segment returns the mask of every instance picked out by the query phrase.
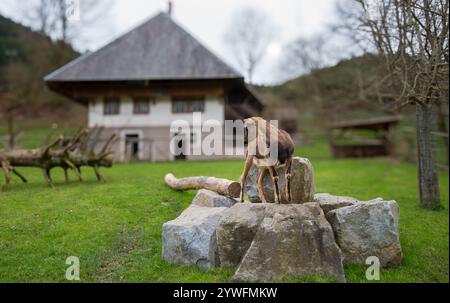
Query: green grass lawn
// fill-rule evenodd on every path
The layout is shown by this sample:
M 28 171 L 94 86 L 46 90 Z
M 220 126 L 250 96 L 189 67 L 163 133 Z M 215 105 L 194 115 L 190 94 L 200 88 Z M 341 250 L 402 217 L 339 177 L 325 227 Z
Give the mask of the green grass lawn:
M 31 181 L 24 185 L 16 178 L 11 186 L 0 192 L 0 282 L 65 282 L 66 260 L 67 256 L 78 256 L 81 264 L 81 282 L 127 281 L 132 282 L 223 282 L 230 281 L 233 271 L 218 268 L 208 271 L 167 263 L 161 259 L 161 232 L 163 223 L 176 217 L 188 206 L 196 191 L 176 192 L 165 186 L 163 179 L 164 173 L 171 172 L 178 176 L 199 175 L 212 175 L 234 179 L 238 179 L 242 166 L 241 161 L 224 161 L 219 162 L 185 162 L 146 164 L 120 164 L 103 171 L 109 182 L 102 184 L 97 182 L 93 172 L 87 168 L 83 171 L 86 181 L 81 183 L 74 180 L 64 185 L 62 170 L 55 169 L 53 173 L 56 189 L 48 189 L 38 169 L 20 169 Z M 417 199 L 416 168 L 412 164 L 392 163 L 386 159 L 363 160 L 340 160 L 318 159 L 313 161 L 315 171 L 317 192 L 328 192 L 339 195 L 351 195 L 360 199 L 371 199 L 379 196 L 397 200 L 401 208 L 400 230 L 404 257 L 401 267 L 394 269 L 381 269 L 381 282 L 448 282 L 449 252 L 448 174 L 440 174 L 442 201 L 446 209 L 439 211 L 429 211 L 420 207 Z M 365 266 L 345 266 L 348 282 L 365 282 Z M 299 147 L 298 153 L 309 155 L 308 147 Z M 323 281 L 323 278 L 309 278 L 308 281 Z M 289 279 L 289 281 L 304 281 L 305 279 Z

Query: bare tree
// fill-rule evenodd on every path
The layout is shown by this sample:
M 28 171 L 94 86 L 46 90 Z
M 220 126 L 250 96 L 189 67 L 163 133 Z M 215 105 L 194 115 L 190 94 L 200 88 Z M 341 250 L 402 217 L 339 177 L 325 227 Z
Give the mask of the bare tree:
M 327 49 L 327 39 L 325 35 L 317 35 L 310 38 L 300 37 L 294 41 L 285 46 L 280 66 L 284 74 L 291 77 L 295 77 L 303 73 L 307 73 L 326 66 L 329 62 L 330 55 Z
M 234 15 L 228 28 L 224 36 L 224 41 L 234 55 L 237 62 L 240 66 L 246 72 L 249 82 L 252 82 L 255 69 L 264 57 L 268 46 L 275 36 L 275 26 L 273 23 L 265 13 L 253 8 L 245 8 Z
M 370 33 L 366 30 L 362 30 L 361 26 L 365 21 L 365 17 L 358 2 L 356 0 L 352 1 L 344 0 L 337 0 L 335 3 L 335 11 L 339 21 L 331 26 L 332 31 L 338 36 L 346 41 L 349 47 L 352 45 L 358 50 L 362 50 L 362 53 L 375 52 L 376 50 L 372 43 L 368 43 L 371 39 Z
M 86 29 L 90 29 L 94 26 L 99 27 L 108 19 L 104 17 L 108 14 L 110 9 L 114 4 L 114 0 L 49 0 L 52 1 L 55 8 L 55 16 L 57 27 L 56 27 L 61 41 L 68 42 L 75 38 L 80 38 L 85 30 Z
M 21 102 L 17 101 L 16 96 L 10 93 L 2 92 L 0 90 L 0 118 L 6 122 L 6 128 L 7 136 L 6 149 L 10 150 L 14 149 L 16 145 L 16 139 L 20 132 L 15 126 L 15 121 L 18 115 L 18 113 L 22 108 L 23 104 Z
M 69 5 L 75 5 L 74 2 L 70 3 L 65 0 L 53 0 L 56 9 L 55 18 L 57 24 L 59 25 L 60 37 L 61 40 L 67 42 L 68 40 L 68 33 L 70 21 L 71 14 L 74 14 L 77 8 L 72 8 L 72 10 L 69 10 Z
M 328 55 L 326 49 L 326 37 L 321 35 L 317 35 L 309 38 L 301 37 L 287 44 L 284 48 L 279 65 L 279 73 L 285 78 L 294 78 L 299 76 L 302 74 L 309 74 L 308 78 L 304 78 L 309 93 L 308 96 L 309 101 L 316 104 L 315 109 L 320 111 L 320 115 L 329 113 L 323 110 L 325 102 L 320 89 L 320 81 L 314 71 L 323 67 L 327 64 Z M 295 103 L 298 107 L 301 104 Z
M 67 43 L 73 39 L 79 37 L 85 30 L 103 23 L 108 18 L 103 18 L 114 4 L 114 0 L 30 0 L 26 3 L 14 1 L 21 12 L 21 16 L 25 22 L 36 28 L 39 32 L 55 39 L 63 41 Z
M 424 207 L 436 209 L 441 207 L 438 180 L 433 149 L 433 142 L 432 129 L 435 122 L 432 108 L 447 96 L 449 83 L 448 28 L 449 0 L 355 0 L 357 4 L 357 13 L 351 18 L 345 18 L 353 20 L 354 30 L 371 42 L 373 47 L 386 64 L 382 73 L 375 83 L 373 89 L 380 101 L 391 100 L 390 105 L 398 110 L 408 104 L 414 104 L 416 108 L 417 146 L 418 150 L 418 172 L 420 200 Z
M 53 17 L 53 6 L 52 4 L 53 0 L 29 0 L 25 3 L 24 1 L 19 2 L 11 0 L 9 1 L 4 1 L 9 9 L 17 12 L 19 18 L 23 20 L 25 24 L 31 26 L 41 33 L 47 35 L 53 31 L 54 22 Z
M 0 70 L 0 75 L 4 79 L 8 79 L 2 84 L 3 89 L 0 92 L 0 117 L 6 121 L 6 128 L 8 136 L 7 149 L 14 149 L 16 146 L 16 139 L 20 132 L 20 131 L 17 127 L 17 122 L 26 112 L 28 108 L 27 105 L 30 106 L 30 102 L 25 102 L 31 97 L 37 94 L 37 86 L 25 65 L 21 63 L 12 63 Z M 3 75 L 8 75 L 7 77 Z
M 40 33 L 45 34 L 49 33 L 53 31 L 54 23 L 55 22 L 51 19 L 52 15 L 51 13 L 52 5 L 52 0 L 39 0 L 39 1 L 34 10 L 30 10 L 35 12 L 35 17 L 39 23 L 39 29 Z

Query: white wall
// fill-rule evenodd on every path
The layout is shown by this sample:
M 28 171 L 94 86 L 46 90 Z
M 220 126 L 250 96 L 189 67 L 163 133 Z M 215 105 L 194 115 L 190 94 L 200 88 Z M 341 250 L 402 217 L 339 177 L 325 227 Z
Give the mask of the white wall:
M 172 103 L 169 96 L 157 98 L 156 102 L 150 102 L 150 110 L 148 114 L 133 114 L 133 99 L 124 95 L 121 99 L 120 114 L 116 115 L 103 115 L 103 97 L 99 97 L 89 103 L 89 127 L 97 126 L 112 127 L 132 127 L 155 126 L 169 126 L 173 120 L 181 119 L 188 121 L 192 124 L 192 113 L 172 113 Z M 220 97 L 207 97 L 205 101 L 205 110 L 202 114 L 202 122 L 211 119 L 220 121 L 223 125 L 224 117 L 224 104 Z

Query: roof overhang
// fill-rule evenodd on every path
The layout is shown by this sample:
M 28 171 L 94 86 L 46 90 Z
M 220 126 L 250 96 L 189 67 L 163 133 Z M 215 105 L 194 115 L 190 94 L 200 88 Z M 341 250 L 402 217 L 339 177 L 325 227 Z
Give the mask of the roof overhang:
M 401 120 L 401 116 L 396 115 L 394 116 L 386 116 L 376 117 L 365 119 L 361 119 L 339 122 L 335 123 L 328 126 L 329 129 L 370 129 L 374 130 L 383 129 L 387 129 L 393 125 L 398 124 Z
M 123 95 L 136 96 L 140 96 L 144 95 L 148 96 L 179 95 L 185 96 L 190 95 L 224 95 L 233 90 L 237 90 L 252 100 L 261 111 L 263 107 L 261 99 L 251 87 L 245 83 L 244 78 L 233 78 L 231 79 L 186 79 L 134 80 L 112 81 L 55 81 L 49 80 L 45 81 L 49 89 L 83 105 L 87 105 L 92 98 L 98 97 Z

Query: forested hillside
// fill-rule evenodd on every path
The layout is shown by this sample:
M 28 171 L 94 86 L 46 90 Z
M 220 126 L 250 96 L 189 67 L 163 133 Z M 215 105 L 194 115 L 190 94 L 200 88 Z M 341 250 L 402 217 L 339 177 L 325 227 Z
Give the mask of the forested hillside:
M 388 105 L 390 100 L 380 100 L 373 92 L 373 85 L 375 81 L 375 75 L 384 65 L 377 56 L 369 54 L 359 57 L 340 61 L 337 65 L 315 70 L 310 73 L 291 80 L 278 86 L 268 87 L 260 87 L 259 89 L 267 104 L 268 112 L 275 106 L 285 103 L 298 108 L 300 121 L 303 125 L 311 123 L 315 125 L 325 125 L 331 121 L 357 118 L 372 117 L 377 115 L 396 114 Z
M 51 92 L 46 87 L 42 77 L 80 55 L 70 45 L 57 41 L 53 41 L 46 36 L 36 32 L 27 27 L 18 24 L 7 18 L 0 16 L 0 126 L 6 129 L 12 125 L 17 130 L 45 116 L 45 124 L 57 123 L 75 115 L 77 119 L 86 115 L 76 115 L 83 109 L 71 102 L 67 102 L 64 98 Z

